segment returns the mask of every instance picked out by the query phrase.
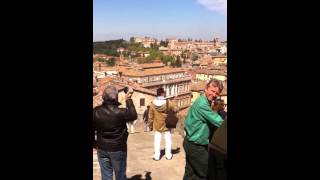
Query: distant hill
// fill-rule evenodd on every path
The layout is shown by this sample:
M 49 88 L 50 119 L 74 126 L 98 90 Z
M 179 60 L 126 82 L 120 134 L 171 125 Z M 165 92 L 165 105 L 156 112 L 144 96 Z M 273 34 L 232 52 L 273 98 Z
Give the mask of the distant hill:
M 93 42 L 93 53 L 96 54 L 103 54 L 111 56 L 115 56 L 119 57 L 120 55 L 117 51 L 117 49 L 121 47 L 122 48 L 126 49 L 126 52 L 122 52 L 125 57 L 131 56 L 131 58 L 135 58 L 141 56 L 136 54 L 139 52 L 146 52 L 150 53 L 148 57 L 145 57 L 137 60 L 138 63 L 150 63 L 154 60 L 156 59 L 160 59 L 164 64 L 168 64 L 168 62 L 170 62 L 169 64 L 174 67 L 181 67 L 181 62 L 180 57 L 174 58 L 175 57 L 169 55 L 165 55 L 161 52 L 159 50 L 157 45 L 155 45 L 150 48 L 144 48 L 142 44 L 140 43 L 129 42 L 125 40 L 121 39 L 117 39 L 119 40 L 114 40 L 99 42 Z M 133 51 L 135 55 L 132 54 Z
M 105 54 L 115 56 L 119 56 L 117 49 L 121 47 L 126 48 L 128 46 L 128 42 L 122 39 L 118 39 L 120 40 L 113 40 L 101 42 L 93 42 L 93 53 L 96 54 Z

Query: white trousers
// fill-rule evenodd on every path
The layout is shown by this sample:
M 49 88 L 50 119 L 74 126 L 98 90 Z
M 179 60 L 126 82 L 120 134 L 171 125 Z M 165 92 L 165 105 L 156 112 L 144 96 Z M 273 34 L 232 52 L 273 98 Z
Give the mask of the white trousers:
M 165 156 L 167 159 L 171 159 L 172 158 L 172 154 L 171 150 L 172 144 L 171 131 L 166 131 L 162 134 L 164 134 L 165 144 Z M 160 158 L 160 144 L 161 146 L 162 133 L 157 131 L 155 131 L 154 142 L 154 158 L 157 160 L 161 159 Z
M 129 133 L 135 133 L 134 126 L 136 124 L 137 120 L 134 120 L 136 121 L 126 123 L 127 127 Z

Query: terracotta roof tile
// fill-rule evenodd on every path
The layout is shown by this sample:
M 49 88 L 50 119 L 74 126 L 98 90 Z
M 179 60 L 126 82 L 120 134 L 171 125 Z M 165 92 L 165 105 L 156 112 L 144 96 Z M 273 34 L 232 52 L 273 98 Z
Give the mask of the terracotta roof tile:
M 173 73 L 185 72 L 185 70 L 181 68 L 174 68 L 165 67 L 161 68 L 150 69 L 138 70 L 134 70 L 132 69 L 123 71 L 123 75 L 132 77 L 132 76 L 136 77 L 140 77 L 152 75 L 170 74 Z
M 203 91 L 205 89 L 206 83 L 205 81 L 200 81 L 192 83 L 191 87 L 191 91 L 198 91 L 196 92 Z
M 227 74 L 225 71 L 221 70 L 215 70 L 203 69 L 199 69 L 195 71 L 197 72 L 195 73 L 200 74 L 207 74 L 218 75 L 222 75 L 226 76 Z
M 147 68 L 158 67 L 156 68 L 160 67 L 162 67 L 166 66 L 162 63 L 146 63 L 144 64 L 140 64 L 138 65 L 143 68 Z

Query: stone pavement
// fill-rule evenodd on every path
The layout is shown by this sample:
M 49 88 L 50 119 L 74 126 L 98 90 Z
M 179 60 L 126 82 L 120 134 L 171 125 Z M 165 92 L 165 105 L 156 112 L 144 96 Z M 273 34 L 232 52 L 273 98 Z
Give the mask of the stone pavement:
M 182 144 L 183 140 L 182 136 L 175 132 L 172 135 L 172 142 L 173 160 L 167 160 L 164 156 L 164 139 L 161 140 L 162 158 L 158 161 L 152 160 L 153 154 L 153 144 L 154 132 L 143 132 L 142 124 L 139 121 L 136 125 L 136 133 L 129 134 L 128 141 L 128 148 L 127 171 L 127 176 L 128 180 L 138 180 L 142 179 L 151 180 L 182 180 L 184 172 L 185 162 L 185 153 Z M 93 171 L 93 180 L 101 180 L 100 174 L 99 167 L 96 156 L 96 152 L 94 150 L 93 155 Z

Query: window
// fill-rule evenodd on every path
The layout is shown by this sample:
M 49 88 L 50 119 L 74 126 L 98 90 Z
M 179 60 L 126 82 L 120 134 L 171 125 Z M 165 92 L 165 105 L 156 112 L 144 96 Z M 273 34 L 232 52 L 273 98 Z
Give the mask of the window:
M 145 98 L 140 98 L 140 107 L 143 106 L 145 106 Z

